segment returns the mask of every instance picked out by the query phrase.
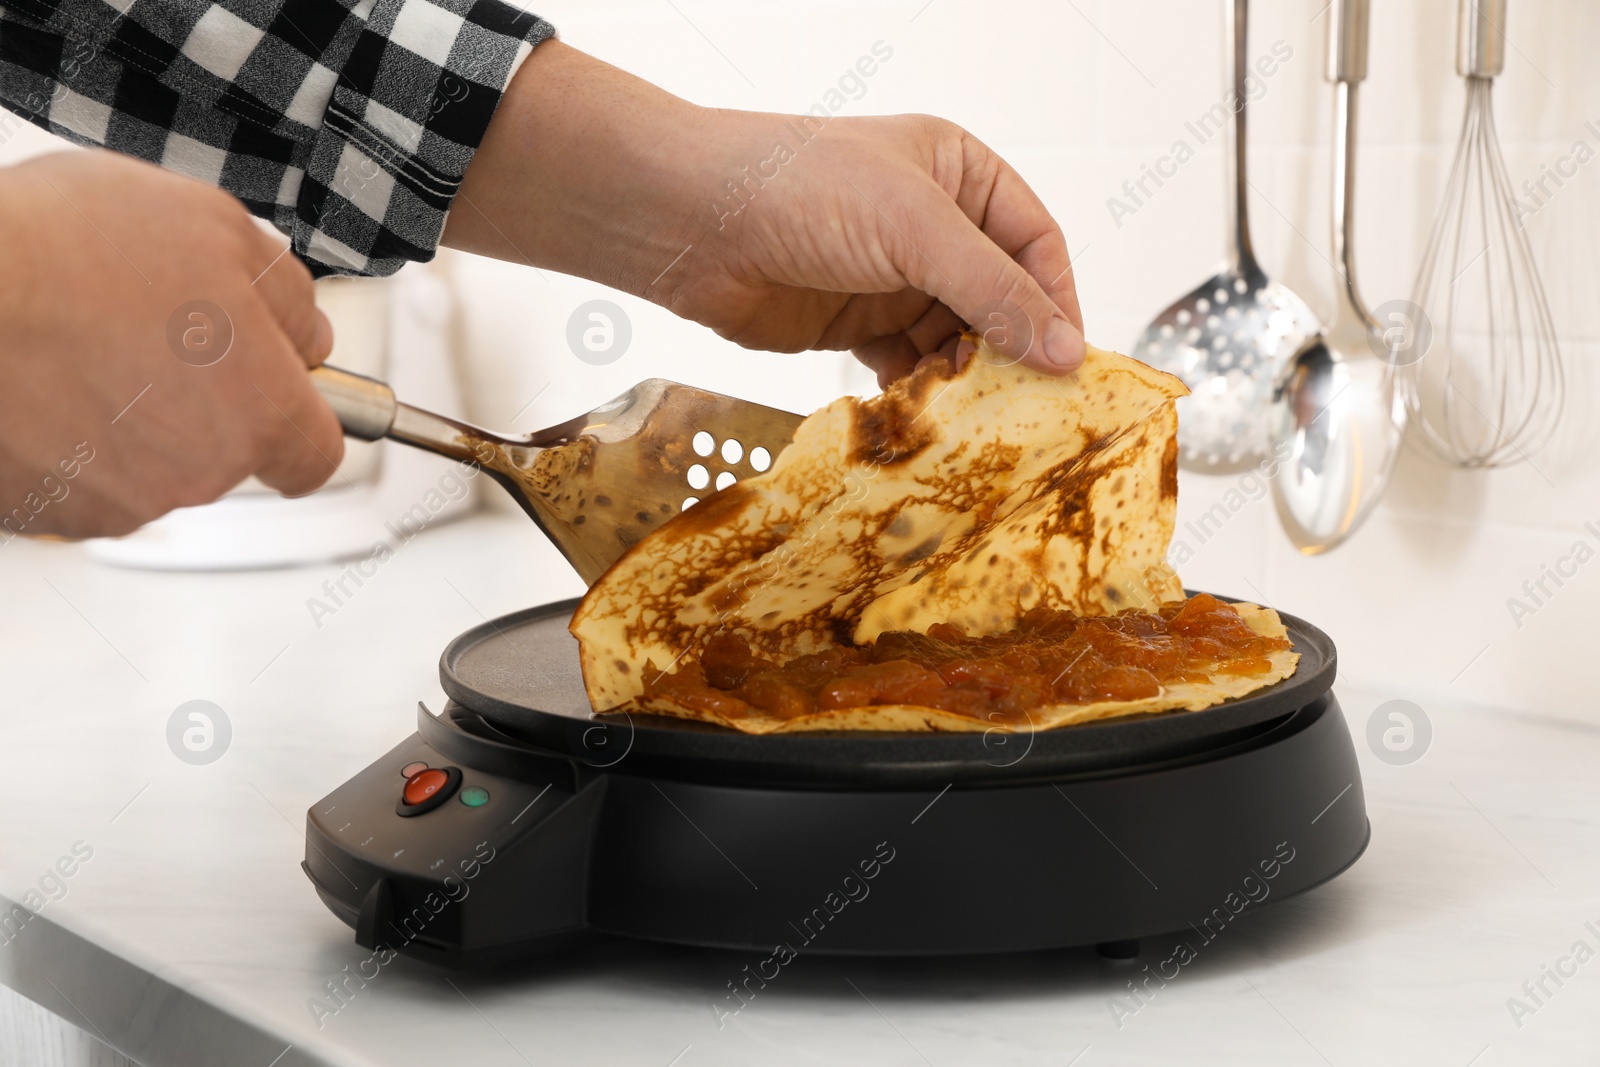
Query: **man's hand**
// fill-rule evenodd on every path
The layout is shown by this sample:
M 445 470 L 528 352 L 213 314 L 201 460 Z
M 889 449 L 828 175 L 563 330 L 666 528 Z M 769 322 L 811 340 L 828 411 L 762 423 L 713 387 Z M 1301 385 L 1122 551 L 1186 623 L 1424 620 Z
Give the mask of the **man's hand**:
M 826 119 L 700 109 L 553 40 L 539 47 L 511 82 L 452 209 L 444 239 L 457 247 L 584 276 L 644 296 L 747 347 L 777 350 L 850 349 L 887 383 L 933 353 L 957 359 L 959 329 L 969 323 L 1003 354 L 1060 374 L 1083 360 L 1082 324 L 1064 236 L 1040 201 L 1006 163 L 958 126 L 925 116 Z
M 1085 342 L 1064 238 L 1043 206 L 1009 166 L 959 127 L 924 115 L 833 121 L 803 142 L 798 122 L 766 140 L 793 142 L 791 159 L 772 152 L 738 177 L 719 205 L 720 227 L 706 238 L 703 256 L 657 283 L 665 306 L 749 347 L 790 351 L 809 348 L 850 349 L 886 382 L 906 373 L 931 352 L 954 358 L 962 325 L 969 323 L 1004 353 L 1048 370 L 1065 371 L 1081 362 Z M 771 116 L 722 113 L 729 125 L 752 128 L 749 143 L 760 143 Z
M 228 194 L 148 165 L 97 151 L 56 154 L 0 171 L 0 320 L 6 327 L 0 353 L 0 487 L 0 540 L 18 533 L 76 537 L 123 534 L 175 508 L 211 502 L 251 474 L 288 496 L 309 492 L 328 480 L 344 451 L 341 427 L 306 375 L 332 349 L 331 327 L 314 305 L 310 274 Z

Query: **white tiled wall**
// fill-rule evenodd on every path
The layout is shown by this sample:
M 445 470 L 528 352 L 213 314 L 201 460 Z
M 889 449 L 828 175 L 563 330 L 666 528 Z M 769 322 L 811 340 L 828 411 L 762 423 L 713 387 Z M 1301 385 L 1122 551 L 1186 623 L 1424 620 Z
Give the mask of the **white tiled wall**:
M 1154 312 L 1208 274 L 1221 252 L 1223 190 L 1218 140 L 1211 141 L 1136 214 L 1116 226 L 1105 203 L 1222 94 L 1220 0 L 823 0 L 800 4 L 742 0 L 526 0 L 575 44 L 703 104 L 803 111 L 879 39 L 895 52 L 845 113 L 935 112 L 962 123 L 1008 157 L 1056 213 L 1074 250 L 1090 340 L 1124 349 Z M 1321 624 L 1340 644 L 1343 678 L 1424 703 L 1441 695 L 1600 723 L 1600 704 L 1586 680 L 1600 633 L 1600 558 L 1585 564 L 1538 612 L 1515 625 L 1506 602 L 1582 537 L 1599 552 L 1600 538 L 1581 526 L 1600 517 L 1595 361 L 1600 347 L 1600 160 L 1590 164 L 1528 223 L 1567 356 L 1571 396 L 1561 437 L 1530 465 L 1490 474 L 1455 472 L 1408 452 L 1383 507 L 1352 543 L 1320 559 L 1298 558 L 1278 531 L 1269 498 L 1246 504 L 1182 571 L 1189 584 L 1270 602 Z M 488 424 L 525 428 L 565 418 L 647 376 L 673 377 L 796 409 L 871 386 L 869 377 L 834 355 L 777 356 L 744 352 L 651 306 L 584 282 L 457 256 L 451 264 L 465 296 L 470 415 Z M 1406 295 L 1454 147 L 1464 94 L 1453 70 L 1455 0 L 1373 0 L 1371 74 L 1363 90 L 1357 250 L 1365 296 L 1373 303 Z M 1327 230 L 1329 91 L 1322 79 L 1325 0 L 1264 0 L 1255 4 L 1250 51 L 1260 55 L 1281 39 L 1292 51 L 1251 111 L 1252 223 L 1262 264 L 1325 312 L 1332 304 Z M 1519 184 L 1584 140 L 1600 151 L 1600 78 L 1600 5 L 1590 0 L 1510 0 L 1506 73 L 1497 83 L 1497 115 L 1513 181 Z M 631 350 L 616 364 L 595 369 L 575 361 L 564 342 L 567 317 L 580 302 L 602 294 L 625 306 L 634 324 Z M 1239 480 L 1183 476 L 1180 529 L 1234 487 Z M 7 156 L 39 140 L 23 137 L 0 151 Z

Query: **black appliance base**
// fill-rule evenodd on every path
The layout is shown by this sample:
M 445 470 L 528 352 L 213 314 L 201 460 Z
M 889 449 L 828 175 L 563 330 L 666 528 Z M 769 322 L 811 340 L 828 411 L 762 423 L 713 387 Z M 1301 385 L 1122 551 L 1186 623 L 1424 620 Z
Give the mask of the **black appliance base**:
M 358 944 L 453 966 L 471 966 L 553 950 L 590 933 L 751 951 L 762 965 L 787 953 L 917 955 L 1003 952 L 1098 944 L 1126 956 L 1128 941 L 1190 927 L 1203 936 L 1243 910 L 1305 891 L 1338 874 L 1360 856 L 1370 836 L 1359 772 L 1345 720 L 1331 692 L 1243 737 L 1230 733 L 1212 748 L 1141 765 L 1030 780 L 1025 758 L 1008 780 L 907 789 L 782 786 L 628 773 L 626 759 L 605 769 L 528 744 L 454 703 L 438 718 L 419 706 L 418 731 L 308 811 L 305 869 L 328 908 L 356 930 Z M 416 763 L 462 772 L 452 794 L 434 809 L 409 818 L 396 815 L 405 766 Z

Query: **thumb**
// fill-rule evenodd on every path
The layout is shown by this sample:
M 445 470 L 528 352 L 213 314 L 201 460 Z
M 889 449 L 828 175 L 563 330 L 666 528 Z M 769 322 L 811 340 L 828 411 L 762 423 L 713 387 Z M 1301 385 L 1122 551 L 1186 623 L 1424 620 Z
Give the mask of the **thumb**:
M 985 339 L 991 349 L 1009 359 L 1055 375 L 1072 371 L 1082 362 L 1086 351 L 1083 334 L 1033 276 L 975 225 L 943 191 L 933 186 L 922 204 L 912 206 L 913 217 L 894 232 L 906 247 L 895 249 L 896 265 L 913 285 L 944 303 Z

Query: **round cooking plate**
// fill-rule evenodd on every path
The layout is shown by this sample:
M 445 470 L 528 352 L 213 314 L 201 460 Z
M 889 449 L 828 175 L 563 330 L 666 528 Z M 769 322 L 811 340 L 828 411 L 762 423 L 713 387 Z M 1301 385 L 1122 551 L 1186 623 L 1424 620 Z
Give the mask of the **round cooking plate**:
M 1316 700 L 1331 688 L 1336 674 L 1336 651 L 1326 634 L 1295 616 L 1281 615 L 1295 650 L 1302 655 L 1294 675 L 1256 693 L 1198 712 L 1179 711 L 1133 716 L 1033 733 L 812 732 L 758 737 L 701 722 L 630 712 L 595 716 L 582 684 L 577 643 L 567 629 L 576 599 L 511 613 L 462 633 L 445 649 L 440 666 L 442 688 L 452 699 L 504 731 L 597 768 L 770 784 L 911 786 L 932 783 L 999 781 L 1104 773 L 1140 765 L 1218 755 Z

